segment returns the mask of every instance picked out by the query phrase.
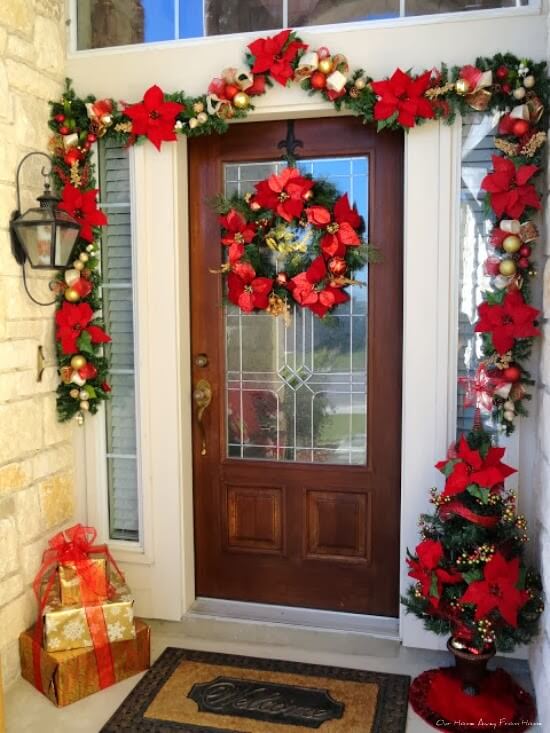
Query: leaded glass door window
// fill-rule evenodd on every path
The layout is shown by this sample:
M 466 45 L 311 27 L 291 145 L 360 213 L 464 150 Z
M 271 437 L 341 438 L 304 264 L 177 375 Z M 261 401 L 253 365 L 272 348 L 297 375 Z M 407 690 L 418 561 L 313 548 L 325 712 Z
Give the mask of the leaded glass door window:
M 367 447 L 366 431 L 367 387 L 368 265 L 352 275 L 364 285 L 350 287 L 350 300 L 322 320 L 308 310 L 292 305 L 288 322 L 265 313 L 246 314 L 230 303 L 225 308 L 225 327 L 227 456 L 231 458 L 297 462 L 362 465 L 366 463 Z M 356 205 L 368 232 L 368 156 L 305 159 L 298 162 L 298 167 L 304 172 L 331 182 Z M 287 164 L 278 160 L 269 162 L 229 164 L 224 165 L 225 195 L 241 195 L 254 190 L 254 183 L 282 169 Z

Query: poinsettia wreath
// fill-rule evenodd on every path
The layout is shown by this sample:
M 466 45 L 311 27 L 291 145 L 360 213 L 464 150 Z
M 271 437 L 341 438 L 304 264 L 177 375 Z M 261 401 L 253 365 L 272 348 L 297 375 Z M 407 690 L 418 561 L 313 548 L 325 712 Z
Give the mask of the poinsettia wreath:
M 314 179 L 290 165 L 257 183 L 254 192 L 241 197 L 220 198 L 216 204 L 220 213 L 221 243 L 225 251 L 224 263 L 220 271 L 227 281 L 227 298 L 244 312 L 266 311 L 275 316 L 289 317 L 289 300 L 323 318 L 337 306 L 350 300 L 345 286 L 359 284 L 352 275 L 374 256 L 375 250 L 364 240 L 364 223 L 355 206 L 350 205 L 347 194 L 340 195 L 329 182 Z

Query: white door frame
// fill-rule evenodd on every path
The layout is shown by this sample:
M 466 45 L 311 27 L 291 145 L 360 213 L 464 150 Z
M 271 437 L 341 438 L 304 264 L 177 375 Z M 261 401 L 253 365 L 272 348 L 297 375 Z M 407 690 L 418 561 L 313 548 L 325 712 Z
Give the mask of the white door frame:
M 150 617 L 178 621 L 195 603 L 191 426 L 192 416 L 190 364 L 189 246 L 187 168 L 187 142 L 184 137 L 175 145 L 164 145 L 160 153 L 148 145 L 131 148 L 135 280 L 138 316 L 136 365 L 139 376 L 143 543 L 132 551 L 126 543 L 112 546 L 136 597 L 137 613 Z M 455 431 L 457 287 L 458 280 L 457 249 L 458 233 L 460 122 L 450 127 L 435 122 L 412 130 L 405 138 L 403 384 L 401 552 L 401 591 L 408 583 L 404 549 L 417 545 L 417 518 L 422 511 L 429 509 L 428 490 L 436 478 L 433 465 L 444 453 Z M 335 114 L 330 106 L 308 102 L 254 113 L 253 121 Z M 423 631 L 416 617 L 400 616 L 399 633 L 405 645 L 440 648 L 439 639 Z M 101 458 L 100 417 L 90 420 L 86 432 L 86 459 L 91 477 Z M 88 490 L 88 520 L 103 525 L 100 508 L 106 502 Z

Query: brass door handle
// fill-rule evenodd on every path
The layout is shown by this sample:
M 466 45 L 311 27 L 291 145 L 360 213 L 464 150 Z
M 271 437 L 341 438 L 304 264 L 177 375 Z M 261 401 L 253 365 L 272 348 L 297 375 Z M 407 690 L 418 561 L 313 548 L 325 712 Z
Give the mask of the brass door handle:
M 212 389 L 210 383 L 204 379 L 200 379 L 197 383 L 193 392 L 193 400 L 196 406 L 196 417 L 199 427 L 201 435 L 201 450 L 200 452 L 203 456 L 207 454 L 206 439 L 206 433 L 203 421 L 203 416 L 205 411 L 210 404 L 212 399 Z

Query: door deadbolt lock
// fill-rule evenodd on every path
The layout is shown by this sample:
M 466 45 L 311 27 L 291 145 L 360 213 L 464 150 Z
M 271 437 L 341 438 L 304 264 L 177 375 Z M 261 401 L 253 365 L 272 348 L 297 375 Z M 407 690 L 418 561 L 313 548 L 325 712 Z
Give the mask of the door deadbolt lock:
M 207 354 L 201 353 L 197 355 L 196 354 L 194 361 L 195 365 L 200 368 L 204 368 L 204 367 L 208 366 L 209 362 Z

